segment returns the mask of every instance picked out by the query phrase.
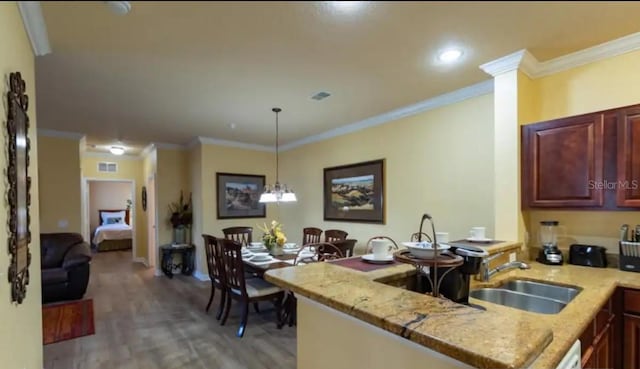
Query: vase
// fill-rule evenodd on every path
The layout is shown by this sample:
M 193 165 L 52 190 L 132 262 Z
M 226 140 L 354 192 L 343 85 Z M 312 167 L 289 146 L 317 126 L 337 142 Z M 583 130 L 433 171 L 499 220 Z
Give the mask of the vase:
M 187 227 L 183 226 L 178 226 L 173 229 L 174 233 L 174 244 L 186 244 L 187 242 Z
M 273 256 L 280 256 L 284 254 L 283 247 L 284 246 L 281 246 L 276 243 L 275 243 L 270 247 L 269 248 L 269 253 Z

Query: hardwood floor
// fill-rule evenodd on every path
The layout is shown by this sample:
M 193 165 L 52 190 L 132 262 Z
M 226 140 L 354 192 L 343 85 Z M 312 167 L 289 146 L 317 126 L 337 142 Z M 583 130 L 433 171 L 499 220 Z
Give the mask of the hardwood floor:
M 287 326 L 280 330 L 276 328 L 274 308 L 268 303 L 261 303 L 261 314 L 251 311 L 246 332 L 242 339 L 235 336 L 240 318 L 240 309 L 234 305 L 225 326 L 221 326 L 214 318 L 219 296 L 218 291 L 208 315 L 204 312 L 210 291 L 210 282 L 198 282 L 195 278 L 178 275 L 171 279 L 153 276 L 153 270 L 131 263 L 130 251 L 98 253 L 92 261 L 90 283 L 85 297 L 94 299 L 96 334 L 44 346 L 45 369 L 179 369 L 243 368 L 258 369 L 274 368 L 283 369 L 296 368 L 296 330 Z

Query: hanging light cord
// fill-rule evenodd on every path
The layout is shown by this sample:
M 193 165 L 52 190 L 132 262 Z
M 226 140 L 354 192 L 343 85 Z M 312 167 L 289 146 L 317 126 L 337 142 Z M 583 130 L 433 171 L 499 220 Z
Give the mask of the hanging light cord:
M 278 156 L 279 148 L 279 121 L 278 117 L 281 110 L 280 108 L 275 108 L 271 109 L 276 113 L 276 184 L 280 183 L 279 182 L 279 154 Z

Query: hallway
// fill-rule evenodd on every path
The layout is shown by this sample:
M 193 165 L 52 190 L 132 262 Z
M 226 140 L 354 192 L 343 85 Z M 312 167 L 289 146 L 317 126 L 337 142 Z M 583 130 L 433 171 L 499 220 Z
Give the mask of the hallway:
M 198 281 L 192 277 L 178 275 L 171 279 L 153 276 L 153 270 L 130 262 L 130 252 L 119 251 L 95 254 L 92 262 L 90 282 L 85 298 L 93 298 L 94 304 L 96 334 L 44 346 L 44 369 L 190 369 L 237 368 L 262 369 L 272 368 L 285 369 L 296 367 L 296 349 L 295 328 L 285 327 L 281 330 L 276 329 L 274 309 L 267 303 L 261 303 L 261 314 L 251 313 L 246 334 L 241 340 L 235 336 L 239 321 L 239 308 L 233 307 L 226 325 L 221 327 L 214 317 L 219 295 L 217 290 L 210 314 L 205 314 L 204 309 L 209 298 L 210 283 Z

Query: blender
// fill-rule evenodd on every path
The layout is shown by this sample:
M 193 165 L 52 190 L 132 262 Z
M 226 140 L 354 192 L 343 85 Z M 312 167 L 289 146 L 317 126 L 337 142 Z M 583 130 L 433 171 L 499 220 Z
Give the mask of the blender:
M 549 265 L 563 265 L 563 257 L 561 252 L 558 248 L 557 239 L 557 234 L 559 222 L 557 221 L 540 221 L 540 230 L 539 235 L 542 248 L 536 260 L 541 263 Z

